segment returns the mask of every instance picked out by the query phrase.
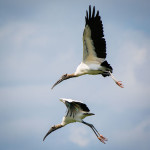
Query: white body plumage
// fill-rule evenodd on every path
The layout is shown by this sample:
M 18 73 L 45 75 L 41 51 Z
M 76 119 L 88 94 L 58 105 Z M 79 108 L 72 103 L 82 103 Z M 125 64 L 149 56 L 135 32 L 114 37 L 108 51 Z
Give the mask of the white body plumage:
M 101 64 L 97 63 L 89 63 L 87 64 L 83 62 L 81 62 L 81 63 L 77 68 L 75 72 L 75 75 L 80 76 L 86 74 L 94 75 L 98 74 L 102 74 L 105 70 L 105 67 L 99 65 Z

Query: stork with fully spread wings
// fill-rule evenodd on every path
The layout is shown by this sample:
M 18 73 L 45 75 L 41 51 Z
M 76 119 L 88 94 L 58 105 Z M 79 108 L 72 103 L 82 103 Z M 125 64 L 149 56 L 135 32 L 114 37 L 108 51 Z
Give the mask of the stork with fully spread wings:
M 44 135 L 43 142 L 47 136 L 54 131 L 70 123 L 79 122 L 84 124 L 90 127 L 93 131 L 97 137 L 101 142 L 105 144 L 105 141 L 107 141 L 107 137 L 106 139 L 103 135 L 99 134 L 99 133 L 93 125 L 83 121 L 84 118 L 88 116 L 95 115 L 92 113 L 90 113 L 90 111 L 88 107 L 83 102 L 75 100 L 63 98 L 61 98 L 60 101 L 62 102 L 66 105 L 67 109 L 67 113 L 63 118 L 62 122 L 59 124 L 52 126 L 45 136 Z
M 122 85 L 121 81 L 117 81 L 112 74 L 113 69 L 109 63 L 105 60 L 107 54 L 106 51 L 106 43 L 103 32 L 103 25 L 101 19 L 100 15 L 99 17 L 99 12 L 98 10 L 95 16 L 95 7 L 93 7 L 93 12 L 91 12 L 91 6 L 89 6 L 89 13 L 87 10 L 86 13 L 85 22 L 85 26 L 83 34 L 83 59 L 81 63 L 77 68 L 74 74 L 66 74 L 61 77 L 53 86 L 52 89 L 58 84 L 64 80 L 71 78 L 76 77 L 87 74 L 91 75 L 95 75 L 100 74 L 104 77 L 109 76 L 111 76 L 115 83 L 122 88 L 123 88 L 123 83 Z

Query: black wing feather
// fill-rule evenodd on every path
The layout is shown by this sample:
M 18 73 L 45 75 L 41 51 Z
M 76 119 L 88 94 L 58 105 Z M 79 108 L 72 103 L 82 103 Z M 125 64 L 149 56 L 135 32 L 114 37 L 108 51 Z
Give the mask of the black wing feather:
M 65 101 L 66 106 L 68 109 L 69 110 L 73 110 L 71 111 L 75 110 L 76 112 L 76 108 L 83 110 L 81 111 L 89 112 L 90 111 L 86 104 L 83 103 L 78 101 L 73 101 L 71 102 Z M 68 114 L 68 113 L 67 112 L 67 114 Z
M 78 102 L 75 103 L 78 104 L 80 106 L 81 110 L 86 111 L 84 112 L 89 112 L 90 111 L 88 107 L 87 108 L 86 104 Z
M 89 17 L 88 14 L 87 10 L 86 12 L 86 16 L 85 18 L 86 22 L 85 26 L 88 25 L 90 27 L 91 31 L 91 37 L 93 41 L 95 49 L 95 51 L 97 55 L 97 57 L 102 58 L 106 58 L 106 42 L 104 38 L 103 27 L 102 20 L 101 22 L 101 17 L 99 16 L 99 12 L 98 10 L 95 17 L 95 7 L 93 7 L 93 12 L 91 17 L 91 6 L 89 6 Z
M 74 101 L 70 103 L 71 105 L 70 106 L 72 110 L 76 108 L 76 107 L 80 107 L 78 108 L 82 110 L 82 111 L 89 112 L 90 111 L 88 107 L 87 108 L 86 104 L 79 102 Z

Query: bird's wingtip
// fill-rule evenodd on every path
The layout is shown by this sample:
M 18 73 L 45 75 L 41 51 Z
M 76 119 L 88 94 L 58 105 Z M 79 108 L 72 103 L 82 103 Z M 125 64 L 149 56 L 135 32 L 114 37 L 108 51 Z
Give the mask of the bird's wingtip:
M 64 100 L 64 98 L 59 98 L 59 99 L 62 103 Z

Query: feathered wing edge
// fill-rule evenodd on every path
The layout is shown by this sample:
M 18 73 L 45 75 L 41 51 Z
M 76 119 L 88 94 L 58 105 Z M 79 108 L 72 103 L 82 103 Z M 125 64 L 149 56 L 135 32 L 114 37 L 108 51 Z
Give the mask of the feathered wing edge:
M 90 112 L 90 111 L 86 104 L 80 101 L 76 100 L 68 99 L 64 98 L 60 98 L 60 102 L 61 101 L 67 106 L 65 107 L 69 107 L 70 104 L 71 105 L 76 108 L 78 107 L 78 109 L 82 109 L 81 110 L 86 112 Z M 69 102 L 69 105 L 66 105 L 68 104 Z
M 93 8 L 93 12 L 91 12 L 91 6 L 89 6 L 89 14 L 87 10 L 86 12 L 85 23 L 85 27 L 83 35 L 83 61 L 96 61 L 103 62 L 106 57 L 106 42 L 104 38 L 103 29 L 103 25 L 101 19 L 100 15 L 99 17 L 99 12 L 98 10 L 95 16 L 95 5 Z

